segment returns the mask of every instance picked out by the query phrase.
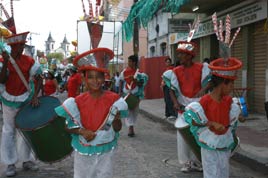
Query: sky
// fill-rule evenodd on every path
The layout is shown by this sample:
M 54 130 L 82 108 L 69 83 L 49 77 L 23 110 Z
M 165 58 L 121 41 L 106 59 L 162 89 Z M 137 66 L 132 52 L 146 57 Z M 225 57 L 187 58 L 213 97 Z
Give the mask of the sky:
M 52 38 L 55 40 L 55 48 L 58 48 L 66 35 L 68 42 L 70 42 L 77 39 L 77 22 L 83 15 L 82 4 L 82 0 L 13 0 L 13 10 L 17 33 L 29 31 L 32 32 L 31 36 L 32 40 L 29 40 L 30 34 L 28 36 L 28 40 L 27 44 L 32 45 L 36 47 L 36 49 L 43 50 L 45 49 L 45 43 L 51 31 Z M 8 12 L 11 17 L 10 0 L 0 0 Z M 70 50 L 75 48 L 70 44 Z M 85 4 L 88 0 L 84 0 Z M 4 19 L 5 21 L 5 15 L 3 15 Z M 88 8 L 85 9 L 88 10 Z

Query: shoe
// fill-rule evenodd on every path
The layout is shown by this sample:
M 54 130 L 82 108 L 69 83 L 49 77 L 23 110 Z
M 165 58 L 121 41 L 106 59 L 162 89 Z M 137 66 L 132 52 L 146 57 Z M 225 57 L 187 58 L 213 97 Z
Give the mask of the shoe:
M 195 171 L 202 172 L 203 170 L 202 165 L 199 163 L 195 162 L 191 162 L 190 168 L 191 166 L 191 171 Z
M 12 177 L 16 175 L 16 168 L 14 164 L 10 165 L 8 165 L 8 166 L 5 173 L 7 177 Z
M 134 137 L 135 135 L 135 133 L 128 133 L 129 138 L 130 137 Z
M 37 171 L 39 168 L 35 163 L 31 161 L 26 161 L 28 162 L 23 162 L 23 169 L 26 171 L 30 170 L 31 171 Z
M 181 172 L 186 173 L 190 172 L 191 170 L 191 163 L 190 162 L 186 162 L 181 169 Z
M 130 137 L 134 137 L 135 136 L 134 127 L 135 126 L 129 126 L 128 136 Z

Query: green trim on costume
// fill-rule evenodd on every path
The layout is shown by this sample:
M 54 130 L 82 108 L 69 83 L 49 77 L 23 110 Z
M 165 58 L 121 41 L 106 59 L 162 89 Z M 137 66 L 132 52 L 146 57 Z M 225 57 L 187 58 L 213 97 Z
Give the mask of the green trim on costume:
M 205 79 L 202 80 L 201 84 L 202 88 L 206 87 L 210 81 L 211 80 L 211 76 L 213 75 L 210 74 L 206 76 Z
M 163 76 L 163 81 L 164 79 L 165 85 L 169 88 L 171 88 L 171 83 L 170 78 Z
M 32 98 L 34 94 L 35 90 L 35 86 L 33 81 L 31 79 L 30 84 L 31 92 L 29 96 L 25 101 L 21 102 L 17 102 L 9 101 L 4 98 L 1 96 L 1 101 L 7 106 L 14 108 L 19 108 L 29 102 Z
M 128 117 L 129 113 L 128 110 L 121 110 L 119 111 L 120 113 L 120 118 L 124 118 Z
M 235 147 L 236 143 L 234 142 L 228 147 L 224 149 L 217 149 L 209 147 L 208 145 L 203 143 L 199 141 L 198 131 L 200 128 L 201 127 L 207 127 L 205 126 L 196 126 L 192 124 L 192 120 L 194 120 L 196 122 L 198 121 L 198 117 L 197 114 L 192 111 L 189 110 L 183 113 L 185 120 L 190 126 L 190 130 L 194 137 L 196 141 L 199 146 L 208 150 L 212 150 L 223 151 L 231 150 Z M 199 121 L 198 125 L 200 123 Z
M 114 140 L 108 143 L 99 145 L 97 146 L 85 146 L 80 143 L 79 136 L 78 134 L 71 134 L 72 138 L 72 142 L 71 143 L 73 148 L 78 152 L 84 155 L 88 155 L 101 154 L 107 152 L 111 150 L 117 146 L 117 141 L 119 137 L 119 133 L 115 131 L 115 135 Z M 74 122 L 72 119 L 62 106 L 59 106 L 55 108 L 55 112 L 60 116 L 65 118 L 66 119 L 67 127 L 70 129 L 74 128 L 78 128 L 81 127 L 74 123 Z M 121 115 L 121 110 L 120 113 Z
M 108 143 L 96 146 L 85 146 L 81 145 L 80 141 L 79 140 L 79 135 L 77 134 L 71 134 L 72 136 L 72 147 L 77 151 L 82 154 L 86 155 L 90 155 L 101 154 L 107 152 L 108 152 L 113 149 L 117 146 L 117 141 L 119 137 L 119 133 L 117 132 L 115 132 L 115 136 L 114 140 Z

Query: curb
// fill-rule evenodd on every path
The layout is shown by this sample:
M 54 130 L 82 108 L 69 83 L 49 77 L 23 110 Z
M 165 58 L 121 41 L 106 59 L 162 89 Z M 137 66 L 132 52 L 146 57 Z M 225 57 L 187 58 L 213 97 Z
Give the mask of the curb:
M 261 173 L 266 175 L 267 174 L 268 176 L 268 164 L 262 163 L 260 162 L 256 159 L 254 159 L 248 156 L 249 154 L 245 151 L 241 149 L 241 146 L 234 154 L 231 158 L 232 159 L 248 167 L 253 170 Z M 160 118 L 160 117 L 153 114 L 141 108 L 139 109 L 140 113 L 144 115 L 153 121 L 156 122 L 163 124 L 168 127 L 169 127 L 170 130 L 172 130 L 176 131 L 176 128 L 174 127 L 174 123 L 165 119 Z

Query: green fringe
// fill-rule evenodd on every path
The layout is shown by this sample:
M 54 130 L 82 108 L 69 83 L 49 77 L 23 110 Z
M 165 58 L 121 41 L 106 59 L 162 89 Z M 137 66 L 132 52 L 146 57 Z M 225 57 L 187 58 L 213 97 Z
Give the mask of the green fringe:
M 147 28 L 148 23 L 153 17 L 158 10 L 162 9 L 163 13 L 164 12 L 178 13 L 181 6 L 191 1 L 192 0 L 140 0 L 133 5 L 132 6 L 130 12 L 122 27 L 123 29 L 123 36 L 124 40 L 128 41 L 132 41 L 131 40 L 133 36 L 133 29 L 134 29 L 133 25 L 135 20 L 137 20 L 138 25 L 139 29 L 142 25 L 144 27 L 142 28 Z

